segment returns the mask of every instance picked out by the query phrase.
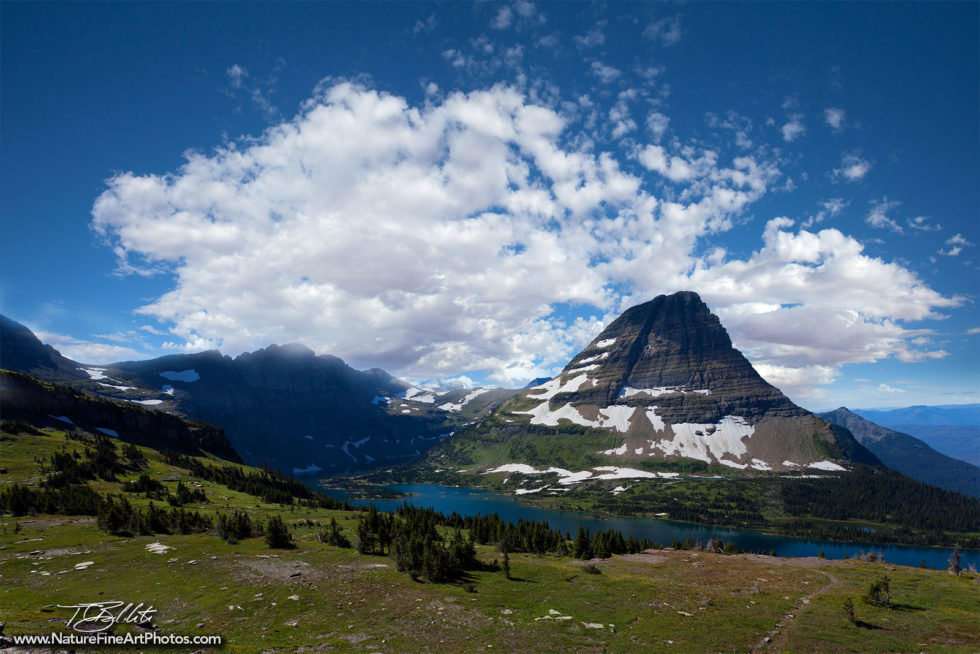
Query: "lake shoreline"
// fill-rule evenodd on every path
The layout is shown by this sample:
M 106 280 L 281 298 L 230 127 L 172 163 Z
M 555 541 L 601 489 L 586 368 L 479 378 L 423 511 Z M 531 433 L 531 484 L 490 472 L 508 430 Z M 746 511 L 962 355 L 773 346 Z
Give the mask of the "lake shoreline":
M 454 511 L 462 515 L 486 515 L 497 512 L 504 519 L 544 520 L 552 524 L 566 524 L 560 529 L 574 533 L 579 524 L 586 524 L 594 531 L 613 529 L 669 545 L 676 540 L 682 542 L 687 538 L 704 541 L 713 536 L 736 541 L 739 548 L 747 552 L 768 553 L 775 550 L 779 556 L 817 556 L 823 550 L 828 558 L 837 559 L 852 558 L 862 553 L 881 552 L 888 562 L 915 567 L 925 563 L 939 569 L 945 568 L 953 548 L 947 546 L 882 543 L 799 538 L 768 530 L 680 521 L 658 516 L 615 515 L 604 512 L 570 511 L 541 506 L 524 498 L 505 494 L 493 489 L 467 486 L 453 486 L 430 483 L 385 485 L 385 490 L 400 494 L 397 499 L 359 499 L 348 496 L 351 491 L 365 489 L 369 484 L 338 484 L 336 478 L 329 478 L 329 487 L 321 482 L 317 487 L 335 497 L 360 505 L 374 504 L 381 510 L 394 510 L 403 503 L 426 506 L 448 515 Z M 980 565 L 980 550 L 962 548 L 962 566 Z

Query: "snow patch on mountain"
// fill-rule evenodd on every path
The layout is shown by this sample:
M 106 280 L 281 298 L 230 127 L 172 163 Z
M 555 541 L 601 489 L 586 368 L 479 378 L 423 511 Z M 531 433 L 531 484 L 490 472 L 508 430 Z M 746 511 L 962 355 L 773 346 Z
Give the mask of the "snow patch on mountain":
M 578 391 L 580 387 L 588 381 L 588 377 L 585 373 L 566 381 L 563 385 L 561 382 L 561 375 L 539 386 L 534 387 L 532 390 L 542 389 L 543 393 L 533 393 L 529 392 L 527 396 L 534 399 L 549 400 L 559 393 L 569 393 Z
M 675 455 L 698 459 L 710 463 L 713 458 L 721 462 L 723 456 L 730 455 L 738 459 L 748 451 L 742 439 L 753 436 L 754 427 L 738 416 L 726 416 L 716 424 L 682 423 L 670 425 L 674 435 L 672 440 L 650 441 L 651 446 L 661 450 L 667 455 Z
M 846 468 L 843 467 L 830 461 L 825 460 L 808 464 L 807 467 L 810 468 L 828 471 L 846 471 Z
M 583 365 L 588 364 L 602 360 L 608 358 L 610 352 L 603 352 L 599 354 L 579 361 L 579 365 Z
M 585 419 L 573 405 L 567 404 L 555 410 L 550 410 L 550 401 L 546 400 L 530 411 L 515 412 L 515 413 L 531 415 L 531 424 L 537 424 L 549 426 L 558 426 L 560 419 L 566 419 L 576 424 L 584 426 L 592 427 L 596 426 L 596 422 Z
M 620 405 L 612 405 L 599 410 L 599 419 L 594 426 L 606 428 L 613 428 L 624 433 L 628 431 L 635 407 Z
M 469 393 L 456 403 L 448 402 L 439 406 L 440 409 L 452 412 L 457 412 L 474 399 L 480 395 L 489 391 L 489 389 L 484 389 L 480 388 Z
M 88 374 L 91 380 L 95 380 L 108 379 L 108 377 L 104 374 L 107 368 L 81 368 L 81 370 Z
M 678 386 L 664 386 L 659 387 L 640 389 L 629 387 L 624 387 L 620 392 L 618 397 L 623 398 L 641 394 L 644 394 L 650 397 L 656 397 L 666 395 L 694 393 L 692 394 L 711 395 L 710 389 L 700 389 L 688 390 Z
M 612 338 L 608 339 L 605 339 L 598 342 L 595 345 L 596 348 L 608 348 L 618 340 L 618 338 Z
M 99 385 L 121 391 L 123 392 L 131 390 L 135 390 L 136 387 L 121 385 L 117 385 L 109 384 L 101 382 L 98 382 Z
M 436 396 L 432 393 L 423 389 L 412 387 L 397 396 L 404 399 L 427 404 L 433 404 L 436 400 Z

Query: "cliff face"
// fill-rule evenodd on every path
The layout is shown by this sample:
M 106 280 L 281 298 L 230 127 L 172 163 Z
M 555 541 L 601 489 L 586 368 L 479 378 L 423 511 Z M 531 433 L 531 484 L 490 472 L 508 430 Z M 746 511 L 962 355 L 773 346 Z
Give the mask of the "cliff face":
M 714 422 L 728 415 L 738 415 L 753 425 L 764 417 L 801 417 L 807 414 L 761 377 L 742 354 L 733 347 L 726 330 L 694 292 L 679 292 L 630 308 L 612 323 L 562 371 L 562 375 L 574 375 L 578 371 L 588 372 L 590 383 L 568 398 L 578 402 L 591 402 L 598 405 L 621 404 L 636 406 L 657 405 L 657 414 L 669 423 Z
M 833 428 L 787 399 L 779 390 L 765 381 L 733 345 L 722 324 L 694 292 L 679 292 L 630 308 L 614 321 L 555 378 L 523 392 L 520 398 L 500 408 L 513 416 L 501 431 L 510 437 L 522 431 L 533 432 L 541 427 L 570 428 L 574 425 L 604 430 L 620 439 L 622 445 L 597 452 L 615 461 L 686 458 L 742 469 L 750 468 L 762 471 L 798 469 L 809 466 L 832 470 L 843 469 L 841 462 L 881 463 L 845 430 Z M 515 423 L 528 421 L 526 428 Z
M 71 424 L 96 433 L 114 432 L 121 440 L 165 451 L 170 449 L 197 456 L 206 452 L 231 461 L 242 462 L 221 428 L 199 422 L 187 421 L 169 413 L 147 410 L 135 405 L 90 397 L 64 385 L 43 382 L 24 374 L 0 370 L 0 413 L 5 419 L 24 418 L 35 422 L 57 424 L 61 427 Z

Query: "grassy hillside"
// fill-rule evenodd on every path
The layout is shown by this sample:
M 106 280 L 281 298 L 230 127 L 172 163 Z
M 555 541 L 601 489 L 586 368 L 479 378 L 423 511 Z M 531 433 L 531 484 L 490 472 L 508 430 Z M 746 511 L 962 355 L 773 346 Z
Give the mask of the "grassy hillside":
M 327 546 L 318 535 L 333 518 L 347 538 L 357 544 L 357 512 L 323 507 L 309 501 L 276 503 L 189 472 L 186 459 L 173 466 L 161 452 L 139 447 L 146 466 L 138 469 L 118 447 L 123 466 L 114 480 L 90 479 L 83 483 L 100 493 L 125 494 L 135 508 L 162 503 L 122 488 L 144 474 L 175 496 L 179 484 L 203 492 L 203 499 L 180 507 L 209 517 L 239 511 L 259 525 L 276 516 L 287 524 L 295 547 L 274 550 L 260 536 L 229 542 L 210 530 L 190 534 L 114 535 L 99 528 L 95 516 L 49 514 L 0 517 L 0 617 L 7 635 L 63 631 L 72 611 L 57 606 L 112 599 L 152 605 L 157 611 L 153 623 L 158 632 L 191 635 L 216 634 L 225 637 L 224 652 L 356 651 L 672 651 L 676 652 L 737 651 L 859 652 L 880 651 L 975 652 L 980 641 L 978 576 L 890 566 L 866 561 L 834 561 L 664 550 L 614 557 L 587 565 L 566 555 L 509 553 L 510 579 L 500 570 L 475 569 L 453 584 L 421 583 L 398 571 L 392 558 L 359 554 L 356 549 Z M 19 484 L 36 490 L 50 472 L 56 455 L 78 453 L 81 461 L 92 445 L 57 430 L 5 429 L 0 437 L 0 492 Z M 869 586 L 886 574 L 890 580 L 891 606 L 872 606 L 861 601 Z M 200 456 L 197 463 L 262 476 L 261 471 Z M 488 562 L 503 556 L 493 545 L 476 545 L 478 559 Z M 855 603 L 854 622 L 843 610 L 848 597 Z M 142 628 L 123 624 L 115 633 L 137 632 Z

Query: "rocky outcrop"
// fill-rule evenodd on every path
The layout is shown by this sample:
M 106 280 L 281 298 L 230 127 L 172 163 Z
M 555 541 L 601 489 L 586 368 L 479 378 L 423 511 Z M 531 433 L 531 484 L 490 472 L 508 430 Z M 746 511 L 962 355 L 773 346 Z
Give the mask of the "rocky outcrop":
M 6 419 L 24 419 L 36 424 L 55 424 L 62 428 L 78 427 L 94 433 L 114 434 L 124 441 L 150 447 L 162 451 L 172 450 L 194 455 L 209 453 L 230 461 L 242 462 L 221 428 L 212 425 L 185 420 L 168 413 L 148 410 L 136 405 L 90 397 L 67 386 L 42 381 L 24 374 L 5 370 L 0 372 L 0 414 Z

